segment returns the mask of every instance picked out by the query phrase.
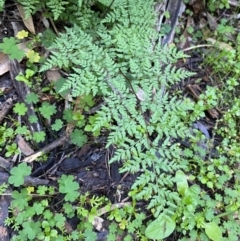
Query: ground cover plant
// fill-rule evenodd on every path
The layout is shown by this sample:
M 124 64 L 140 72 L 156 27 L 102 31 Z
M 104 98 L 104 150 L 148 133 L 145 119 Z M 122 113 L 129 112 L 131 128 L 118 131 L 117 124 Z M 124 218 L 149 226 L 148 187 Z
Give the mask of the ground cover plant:
M 108 164 L 120 163 L 120 173 L 136 174 L 137 177 L 128 193 L 130 202 L 120 208 L 114 208 L 114 204 L 102 197 L 96 197 L 87 193 L 81 193 L 79 184 L 72 175 L 62 175 L 55 186 L 24 187 L 24 178 L 31 174 L 31 168 L 24 162 L 11 169 L 8 183 L 14 187 L 9 218 L 4 222 L 15 230 L 12 240 L 97 240 L 98 235 L 93 222 L 103 208 L 106 219 L 111 220 L 105 240 L 116 240 L 120 237 L 124 240 L 223 240 L 237 241 L 240 235 L 239 222 L 240 195 L 239 176 L 239 158 L 240 154 L 239 139 L 239 55 L 238 42 L 227 55 L 216 47 L 204 64 L 213 67 L 213 78 L 219 77 L 217 83 L 209 84 L 197 100 L 175 92 L 174 87 L 185 79 L 193 77 L 194 73 L 179 67 L 178 62 L 190 58 L 174 46 L 161 44 L 161 36 L 156 29 L 155 1 L 120 0 L 82 1 L 19 1 L 24 7 L 27 17 L 44 7 L 46 16 L 69 24 L 61 33 L 46 45 L 42 36 L 31 38 L 32 42 L 37 39 L 37 46 L 42 45 L 51 53 L 46 59 L 41 60 L 34 43 L 31 47 L 32 52 L 26 56 L 22 51 L 17 49 L 17 39 L 29 35 L 22 32 L 15 38 L 4 38 L 0 49 L 11 58 L 21 60 L 24 55 L 29 67 L 24 73 L 17 76 L 17 80 L 26 84 L 31 91 L 23 102 L 14 104 L 13 112 L 20 116 L 24 116 L 29 108 L 27 104 L 33 104 L 41 117 L 47 121 L 58 112 L 56 106 L 39 100 L 40 92 L 32 82 L 36 81 L 50 69 L 57 68 L 68 74 L 56 84 L 47 88 L 61 99 L 67 94 L 73 101 L 69 108 L 48 127 L 57 133 L 63 129 L 63 125 L 71 125 L 70 141 L 80 147 L 87 142 L 89 136 L 99 137 L 107 135 L 106 148 L 115 147 L 115 152 Z M 43 142 L 47 136 L 44 131 L 32 133 L 27 127 L 16 122 L 11 126 L 1 125 L 1 146 L 6 157 L 10 157 L 19 152 L 14 140 L 16 134 L 24 134 L 26 138 L 36 144 Z M 215 117 L 214 128 L 210 131 L 201 123 L 210 111 L 218 109 L 220 114 Z M 66 219 L 77 216 L 79 222 L 75 230 L 66 230 Z M 98 105 L 100 99 L 101 104 L 97 111 L 91 112 L 91 108 Z M 31 116 L 30 123 L 36 123 L 36 116 Z M 6 184 L 1 186 L 2 194 L 6 189 Z M 225 1 L 220 1 L 224 8 Z

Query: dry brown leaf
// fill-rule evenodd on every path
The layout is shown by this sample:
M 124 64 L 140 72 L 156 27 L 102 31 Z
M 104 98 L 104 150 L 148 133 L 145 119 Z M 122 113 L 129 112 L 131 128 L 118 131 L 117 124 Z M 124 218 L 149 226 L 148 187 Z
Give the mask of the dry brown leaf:
M 54 82 L 58 81 L 61 77 L 61 75 L 58 70 L 48 70 L 46 73 L 47 78 L 51 84 L 52 80 Z
M 37 33 L 35 31 L 35 29 L 32 17 L 30 15 L 27 19 L 25 16 L 24 9 L 22 5 L 18 4 L 17 3 L 17 7 L 22 19 L 24 23 L 24 24 L 29 31 L 33 34 Z
M 2 53 L 0 53 L 0 76 L 4 74 L 9 71 L 9 61 L 10 61 L 8 56 L 6 54 Z
M 202 13 L 205 7 L 204 5 L 204 1 L 200 0 L 191 0 L 193 1 L 189 1 L 191 2 L 189 3 L 192 8 L 192 10 L 194 14 L 194 16 L 200 16 Z
M 228 3 L 232 6 L 236 7 L 240 7 L 240 3 L 239 0 L 228 0 Z
M 207 17 L 209 26 L 211 30 L 215 31 L 216 30 L 218 25 L 216 19 L 209 13 L 207 13 Z
M 16 141 L 17 141 L 18 146 L 22 153 L 26 156 L 28 156 L 34 153 L 34 151 L 22 137 L 23 136 L 17 135 Z
M 180 41 L 178 45 L 179 50 L 180 49 L 184 49 L 190 47 L 191 43 L 191 39 L 192 40 L 190 35 L 188 31 L 188 29 L 190 26 L 194 26 L 195 24 L 193 18 L 190 16 L 188 16 L 187 21 L 186 27 L 185 28 L 180 39 Z
M 209 109 L 211 110 L 207 110 L 207 111 L 212 118 L 219 119 L 219 112 L 218 111 L 214 109 Z
M 207 38 L 206 40 L 212 43 L 213 45 L 221 50 L 225 50 L 232 51 L 233 49 L 231 46 L 223 42 L 218 41 L 212 38 Z
M 54 70 L 54 69 L 52 70 L 48 70 L 46 73 L 47 78 L 50 83 L 54 83 L 58 81 L 59 79 L 60 81 L 61 75 L 58 70 Z M 67 101 L 72 101 L 72 99 L 70 95 L 69 96 L 68 92 L 64 94 L 60 93 L 64 99 L 69 100 Z
M 20 50 L 22 50 L 26 53 L 31 50 L 27 47 L 28 45 L 31 41 L 25 41 L 27 42 L 23 42 L 19 44 L 16 45 L 18 46 Z

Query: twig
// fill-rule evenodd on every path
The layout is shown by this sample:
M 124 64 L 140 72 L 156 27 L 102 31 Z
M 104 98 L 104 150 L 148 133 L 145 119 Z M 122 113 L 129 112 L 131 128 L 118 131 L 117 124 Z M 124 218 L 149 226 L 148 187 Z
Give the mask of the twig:
M 0 112 L 0 122 L 1 122 L 9 111 L 13 106 L 13 100 L 12 98 L 8 98 L 3 104 L 2 106 L 2 110 Z
M 106 15 L 110 9 L 113 4 L 115 0 L 112 0 L 112 1 L 103 14 L 103 18 L 105 18 Z
M 7 160 L 0 156 L 0 167 L 1 167 L 8 172 L 9 172 L 12 166 L 12 164 L 13 162 Z
M 53 20 L 51 19 L 53 18 L 49 18 L 51 24 L 57 36 L 59 37 L 59 33 L 57 29 Z
M 97 210 L 97 216 L 101 216 L 106 213 L 112 211 L 116 209 L 119 209 L 123 207 L 130 206 L 133 204 L 131 202 L 127 202 L 125 203 L 121 202 L 121 203 L 112 204 L 110 208 L 106 207 L 100 208 L 102 209 Z
M 194 49 L 198 48 L 207 47 L 213 47 L 213 45 L 211 44 L 204 44 L 200 45 L 194 46 L 181 50 L 184 52 Z
M 69 140 L 69 135 L 66 135 L 65 133 L 65 135 L 61 137 L 55 141 L 46 146 L 40 150 L 27 157 L 26 157 L 21 161 L 26 162 L 32 162 L 42 155 L 49 152 L 57 147 L 62 145 Z

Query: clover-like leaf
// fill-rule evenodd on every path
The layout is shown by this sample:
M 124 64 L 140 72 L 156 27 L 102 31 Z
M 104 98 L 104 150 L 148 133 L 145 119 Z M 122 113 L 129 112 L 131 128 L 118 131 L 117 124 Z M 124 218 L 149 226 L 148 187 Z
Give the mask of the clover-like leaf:
M 41 131 L 39 132 L 35 132 L 33 135 L 33 140 L 34 140 L 38 143 L 44 141 L 45 140 L 45 136 L 46 136 L 45 132 Z
M 29 133 L 29 131 L 26 126 L 18 126 L 16 130 L 15 129 L 16 134 L 25 135 Z
M 27 108 L 25 104 L 23 103 L 16 103 L 16 104 L 13 110 L 14 110 L 15 114 L 16 112 L 17 114 L 22 116 L 26 114 L 27 110 Z
M 40 59 L 40 55 L 36 52 L 33 50 L 29 50 L 31 51 L 28 51 L 26 55 L 30 62 L 33 63 L 38 63 Z
M 40 203 L 39 202 L 35 202 L 33 206 L 35 213 L 38 215 L 42 214 L 44 210 L 44 206 Z
M 54 124 L 51 126 L 53 128 L 51 129 L 57 131 L 61 129 L 63 125 L 63 123 L 60 119 L 56 119 Z
M 67 216 L 67 217 L 72 218 L 74 215 L 74 209 L 72 208 L 72 204 L 67 202 L 65 203 L 64 203 L 63 207 L 64 211 Z
M 56 106 L 54 105 L 50 105 L 49 103 L 45 102 L 43 102 L 41 107 L 39 109 L 40 113 L 42 114 L 44 118 L 49 119 L 52 115 L 56 113 Z
M 39 221 L 35 222 L 31 222 L 27 221 L 22 224 L 23 228 L 23 233 L 25 233 L 28 237 L 31 240 L 36 239 L 34 238 L 38 235 L 37 234 L 41 232 L 41 223 Z
M 41 185 L 42 186 L 38 186 L 37 193 L 40 195 L 45 195 L 48 189 L 48 187 Z
M 8 180 L 9 183 L 14 185 L 15 187 L 19 187 L 19 186 L 24 184 L 24 178 L 29 175 L 31 174 L 31 169 L 26 163 L 22 163 L 18 165 L 18 166 L 11 169 L 10 174 L 11 174 Z
M 71 175 L 62 175 L 60 179 L 58 181 L 59 185 L 59 189 L 60 193 L 66 194 L 64 199 L 66 200 L 64 201 L 73 201 L 79 196 L 79 192 L 77 190 L 79 189 L 79 185 L 75 180 L 74 182 L 74 177 Z
M 94 232 L 91 228 L 87 228 L 84 232 L 83 234 L 85 238 L 85 241 L 88 241 L 97 240 L 97 236 L 96 232 Z
M 28 119 L 30 123 L 37 123 L 38 121 L 38 119 L 36 115 L 30 115 Z
M 22 188 L 20 192 L 16 191 L 16 190 L 12 192 L 12 197 L 13 199 L 11 203 L 12 207 L 17 207 L 20 211 L 24 209 L 28 206 L 28 201 L 31 200 L 31 196 L 27 194 L 29 193 L 28 192 L 26 188 Z
M 58 213 L 56 215 L 55 213 L 54 219 L 56 223 L 55 222 L 56 227 L 61 228 L 64 226 L 66 219 L 63 215 L 64 214 Z
M 88 136 L 84 135 L 82 130 L 75 129 L 71 134 L 70 136 L 71 138 L 71 142 L 76 145 L 80 147 L 87 142 L 87 137 Z
M 33 103 L 36 104 L 39 100 L 39 98 L 37 94 L 30 92 L 32 93 L 28 93 L 26 96 L 26 102 L 29 104 Z
M 1 50 L 6 54 L 8 55 L 11 60 L 15 59 L 20 61 L 25 55 L 25 53 L 24 51 L 19 49 L 16 42 L 15 38 L 11 37 L 9 38 L 3 38 L 3 43 L 0 43 L 0 50 Z

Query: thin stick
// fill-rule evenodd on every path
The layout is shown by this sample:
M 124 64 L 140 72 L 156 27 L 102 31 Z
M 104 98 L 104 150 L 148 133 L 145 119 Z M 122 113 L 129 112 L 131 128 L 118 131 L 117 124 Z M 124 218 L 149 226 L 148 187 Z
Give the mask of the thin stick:
M 69 136 L 67 135 L 65 135 L 61 137 L 55 141 L 44 147 L 40 150 L 34 153 L 33 154 L 26 157 L 21 161 L 25 162 L 32 162 L 42 155 L 49 152 L 59 146 L 64 144 L 65 142 L 69 140 Z
M 13 106 L 13 100 L 14 99 L 10 98 L 8 99 L 4 102 L 2 106 L 2 110 L 0 112 L 0 122 L 2 121 L 9 111 Z
M 194 49 L 198 48 L 207 47 L 213 47 L 213 45 L 211 44 L 202 44 L 204 45 L 199 45 L 190 47 L 182 50 L 184 52 Z

